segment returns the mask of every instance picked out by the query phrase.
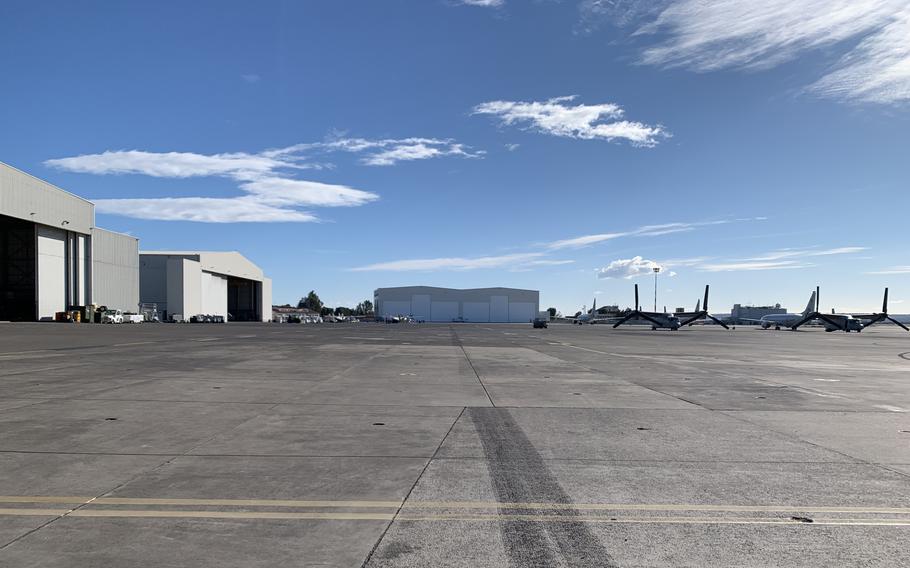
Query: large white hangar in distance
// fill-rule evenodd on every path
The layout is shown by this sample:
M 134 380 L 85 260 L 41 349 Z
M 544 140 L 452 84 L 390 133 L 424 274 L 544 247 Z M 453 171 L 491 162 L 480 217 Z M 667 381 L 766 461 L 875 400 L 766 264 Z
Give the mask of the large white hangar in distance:
M 198 314 L 217 315 L 235 321 L 271 321 L 272 311 L 272 280 L 265 277 L 262 269 L 237 252 L 173 251 L 141 251 L 140 256 L 140 298 L 143 303 L 155 303 L 164 320 L 178 313 L 186 320 Z
M 435 322 L 446 322 L 461 321 L 477 323 L 527 323 L 537 315 L 539 308 L 539 291 L 498 287 L 470 289 L 455 289 L 421 286 L 381 288 L 374 290 L 374 308 L 378 316 L 385 318 L 400 316 L 408 316 L 420 321 Z
M 24 321 L 51 320 L 56 314 L 75 306 L 96 304 L 115 309 L 136 311 L 139 300 L 139 273 L 138 238 L 104 230 L 95 226 L 94 204 L 10 166 L 0 163 L 0 320 Z

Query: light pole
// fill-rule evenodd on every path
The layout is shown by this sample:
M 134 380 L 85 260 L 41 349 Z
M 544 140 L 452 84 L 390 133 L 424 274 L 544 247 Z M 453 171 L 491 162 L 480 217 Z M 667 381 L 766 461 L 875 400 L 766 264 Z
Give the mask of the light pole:
M 657 278 L 661 268 L 656 266 L 652 268 L 654 275 L 654 312 L 657 313 Z

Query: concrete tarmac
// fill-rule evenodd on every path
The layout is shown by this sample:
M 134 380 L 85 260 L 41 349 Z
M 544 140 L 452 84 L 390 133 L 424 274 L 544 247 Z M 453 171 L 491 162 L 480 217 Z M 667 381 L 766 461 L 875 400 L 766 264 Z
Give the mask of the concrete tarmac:
M 345 324 L 229 324 L 219 325 L 130 325 L 0 324 L 0 567 L 178 567 L 499 567 L 910 566 L 910 334 L 884 324 L 857 334 L 695 327 L 679 331 L 560 325 L 537 331 L 529 325 Z

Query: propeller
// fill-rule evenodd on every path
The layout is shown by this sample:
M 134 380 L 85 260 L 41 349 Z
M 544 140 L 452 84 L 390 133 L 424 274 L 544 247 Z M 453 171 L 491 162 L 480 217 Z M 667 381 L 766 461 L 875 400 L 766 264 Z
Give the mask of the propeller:
M 906 331 L 910 331 L 910 330 L 907 326 L 895 319 L 890 316 L 885 316 L 884 320 L 885 319 L 899 326 L 905 330 Z

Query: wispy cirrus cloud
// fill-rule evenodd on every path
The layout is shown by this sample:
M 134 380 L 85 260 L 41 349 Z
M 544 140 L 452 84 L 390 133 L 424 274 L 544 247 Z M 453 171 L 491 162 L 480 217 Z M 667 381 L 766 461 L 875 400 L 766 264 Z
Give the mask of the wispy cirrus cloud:
M 745 261 L 773 261 L 790 258 L 828 256 L 846 254 L 851 254 L 868 250 L 868 247 L 852 246 L 818 250 L 813 248 L 807 249 L 783 249 L 774 251 L 757 256 L 743 259 Z
M 662 126 L 642 123 L 623 119 L 624 111 L 619 105 L 613 103 L 591 104 L 571 104 L 577 97 L 573 95 L 553 98 L 545 101 L 491 101 L 475 106 L 472 113 L 476 115 L 490 115 L 498 118 L 501 124 L 508 126 L 517 125 L 543 133 L 561 137 L 589 140 L 603 140 L 607 141 L 624 140 L 636 146 L 649 147 L 657 145 L 661 139 L 669 136 Z
M 570 248 L 580 248 L 619 238 L 632 236 L 641 237 L 658 236 L 676 233 L 693 231 L 700 227 L 757 220 L 762 220 L 766 218 L 745 218 L 743 219 L 707 221 L 703 222 L 679 222 L 651 225 L 646 225 L 627 231 L 593 234 L 559 240 L 547 243 L 546 247 L 551 250 L 556 250 Z
M 356 271 L 423 271 L 446 270 L 467 270 L 504 267 L 526 269 L 572 264 L 576 260 L 548 258 L 561 250 L 582 247 L 615 238 L 635 236 L 658 236 L 683 231 L 693 230 L 699 227 L 729 223 L 751 221 L 756 218 L 745 218 L 728 220 L 686 223 L 678 222 L 656 225 L 646 225 L 627 231 L 578 237 L 534 245 L 534 251 L 504 255 L 494 255 L 475 257 L 449 257 L 422 259 L 406 259 L 377 263 L 350 269 Z M 664 268 L 683 266 L 690 266 L 703 262 L 704 258 L 664 260 L 660 265 Z M 637 264 L 642 266 L 655 261 L 645 261 L 638 257 Z
M 809 268 L 814 264 L 801 262 L 793 260 L 781 260 L 779 261 L 755 261 L 733 262 L 725 262 L 710 264 L 704 264 L 699 266 L 700 270 L 708 272 L 726 272 L 749 271 Z
M 95 199 L 98 212 L 145 219 L 172 220 L 220 223 L 241 222 L 310 222 L 318 220 L 317 216 L 302 208 L 362 206 L 380 198 L 375 193 L 342 185 L 297 179 L 296 174 L 303 170 L 316 170 L 330 167 L 312 158 L 334 152 L 362 154 L 361 162 L 366 165 L 388 166 L 404 161 L 428 159 L 446 156 L 479 157 L 483 152 L 472 152 L 466 147 L 451 140 L 426 138 L 384 139 L 377 140 L 336 137 L 323 142 L 301 144 L 253 153 L 242 152 L 209 154 L 186 152 L 152 152 L 137 150 L 111 151 L 47 160 L 44 165 L 61 170 L 98 175 L 142 175 L 159 178 L 184 179 L 202 177 L 220 177 L 235 180 L 242 195 L 218 198 L 171 196 L 149 198 Z
M 702 72 L 726 69 L 768 69 L 797 58 L 807 52 L 837 45 L 849 46 L 845 55 L 823 76 L 807 87 L 808 91 L 833 98 L 880 103 L 894 103 L 910 101 L 910 6 L 904 0 L 751 0 L 677 0 L 664 3 L 657 17 L 636 32 L 640 36 L 660 32 L 667 38 L 643 51 L 641 63 L 671 67 L 683 67 Z M 590 13 L 608 13 L 613 3 L 594 0 Z M 638 2 L 624 8 L 641 9 Z
M 505 0 L 458 0 L 458 3 L 464 5 L 476 6 L 485 7 L 500 7 L 505 4 Z
M 819 257 L 825 257 L 837 255 L 847 255 L 868 250 L 867 247 L 853 246 L 846 246 L 826 249 L 809 248 L 805 249 L 786 249 L 774 251 L 753 257 L 733 260 L 698 264 L 698 269 L 709 272 L 725 272 L 797 269 L 812 267 L 816 265 L 811 259 Z
M 869 271 L 864 274 L 877 275 L 891 275 L 910 274 L 910 265 L 900 265 L 876 271 Z
M 398 139 L 376 139 L 352 138 L 341 136 L 333 136 L 322 142 L 297 144 L 290 147 L 266 151 L 262 154 L 275 157 L 315 154 L 319 155 L 340 152 L 362 154 L 360 161 L 363 165 L 376 166 L 389 166 L 405 161 L 422 160 L 450 156 L 466 158 L 482 158 L 487 152 L 480 150 L 475 150 L 464 144 L 458 143 L 452 139 L 445 139 L 414 137 Z

